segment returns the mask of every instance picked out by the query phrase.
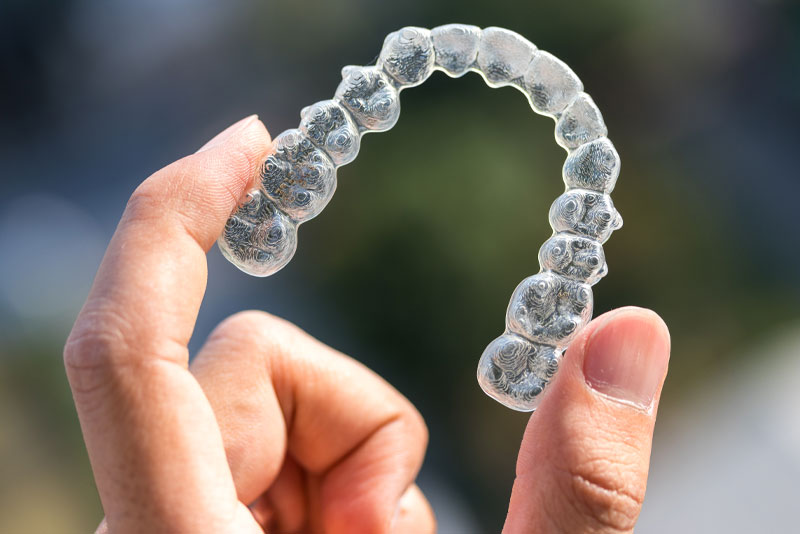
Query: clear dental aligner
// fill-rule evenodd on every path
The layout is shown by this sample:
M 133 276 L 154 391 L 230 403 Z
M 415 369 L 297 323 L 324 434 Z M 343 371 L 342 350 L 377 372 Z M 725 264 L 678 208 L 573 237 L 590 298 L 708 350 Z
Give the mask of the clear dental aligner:
M 608 272 L 602 246 L 613 231 L 623 224 L 610 196 L 620 171 L 620 159 L 608 136 L 602 115 L 574 72 L 558 58 L 538 48 L 517 33 L 497 27 L 482 28 L 451 23 L 431 30 L 410 26 L 387 35 L 375 66 L 345 66 L 333 99 L 322 101 L 302 109 L 300 126 L 277 135 L 254 188 L 230 218 L 218 242 L 224 256 L 244 272 L 257 276 L 269 276 L 288 264 L 296 249 L 298 225 L 318 215 L 331 199 L 336 187 L 336 168 L 355 160 L 363 133 L 386 131 L 396 124 L 400 113 L 399 91 L 422 83 L 437 69 L 456 79 L 470 71 L 480 74 L 491 87 L 513 86 L 525 94 L 535 112 L 555 119 L 555 141 L 569 152 L 562 170 L 566 191 L 552 203 L 548 217 L 554 233 L 539 249 L 540 272 L 523 280 L 514 291 L 506 315 L 506 331 L 487 346 L 478 364 L 478 382 L 487 394 L 516 411 L 532 411 L 538 406 L 543 390 L 556 372 L 564 350 L 591 318 L 593 301 L 591 287 Z

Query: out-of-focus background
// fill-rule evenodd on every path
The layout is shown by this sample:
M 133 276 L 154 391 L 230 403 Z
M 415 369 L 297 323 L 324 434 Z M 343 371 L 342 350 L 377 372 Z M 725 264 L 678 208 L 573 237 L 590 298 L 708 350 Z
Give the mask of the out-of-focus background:
M 624 164 L 614 200 L 626 223 L 605 246 L 611 273 L 595 288 L 596 314 L 627 303 L 654 308 L 672 328 L 673 356 L 659 416 L 649 490 L 638 532 L 794 532 L 800 485 L 800 338 L 798 122 L 800 115 L 800 5 L 786 0 L 509 1 L 350 0 L 277 2 L 157 0 L 63 0 L 58 2 L 6 0 L 0 5 L 0 533 L 91 532 L 102 514 L 60 360 L 62 346 L 129 193 L 151 172 L 194 150 L 229 123 L 257 112 L 274 135 L 297 124 L 301 107 L 333 95 L 343 65 L 371 63 L 387 33 L 405 25 L 433 26 L 451 22 L 504 26 L 519 32 L 573 66 L 601 109 Z M 456 81 L 436 72 L 425 85 L 403 92 L 401 119 L 391 132 L 365 137 L 358 160 L 340 170 L 338 193 L 322 215 L 302 227 L 299 251 L 289 267 L 269 279 L 248 278 L 211 251 L 208 289 L 192 348 L 196 349 L 217 321 L 238 310 L 258 307 L 285 317 L 382 373 L 420 408 L 430 427 L 432 444 L 419 482 L 434 503 L 443 533 L 465 534 L 498 531 L 503 521 L 526 415 L 509 411 L 482 394 L 473 375 L 483 346 L 501 332 L 507 300 L 518 281 L 537 270 L 536 251 L 549 234 L 547 207 L 561 191 L 560 169 L 565 153 L 553 142 L 553 122 L 532 112 L 521 94 L 510 88 L 490 90 L 475 73 Z

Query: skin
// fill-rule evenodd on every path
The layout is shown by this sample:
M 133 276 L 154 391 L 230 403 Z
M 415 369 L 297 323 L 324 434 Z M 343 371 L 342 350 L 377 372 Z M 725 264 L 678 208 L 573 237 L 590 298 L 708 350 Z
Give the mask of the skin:
M 434 533 L 434 513 L 414 482 L 427 446 L 427 430 L 421 415 L 400 393 L 360 363 L 324 345 L 287 322 L 262 312 L 246 311 L 226 319 L 212 333 L 190 367 L 187 347 L 207 283 L 206 254 L 222 231 L 225 221 L 256 175 L 272 140 L 256 116 L 229 127 L 197 152 L 156 172 L 134 191 L 100 267 L 92 289 L 67 342 L 63 357 L 106 518 L 97 532 L 126 533 L 380 533 Z M 666 325 L 651 311 L 626 307 L 595 319 L 574 341 L 557 376 L 524 434 L 505 529 L 507 534 L 573 532 L 618 534 L 632 531 L 644 497 L 655 414 L 670 352 Z M 625 389 L 585 375 L 587 354 L 613 351 L 621 339 L 648 339 L 617 356 L 638 358 L 641 377 L 624 375 L 628 389 L 649 379 L 651 391 L 633 403 Z

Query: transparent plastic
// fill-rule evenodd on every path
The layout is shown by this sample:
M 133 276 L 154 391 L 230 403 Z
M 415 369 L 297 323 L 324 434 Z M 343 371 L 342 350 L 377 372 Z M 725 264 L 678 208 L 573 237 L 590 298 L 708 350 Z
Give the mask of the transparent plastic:
M 525 72 L 524 79 L 525 89 L 534 110 L 541 114 L 553 116 L 563 111 L 583 89 L 583 84 L 574 72 L 563 62 L 551 54 L 540 50 L 534 54 Z
M 309 138 L 299 130 L 285 130 L 272 141 L 272 152 L 263 165 L 260 179 L 261 191 L 267 196 L 287 215 L 299 223 L 311 219 L 320 213 L 333 195 L 336 185 L 336 177 L 334 164 L 324 150 L 317 148 Z
M 478 364 L 478 383 L 487 394 L 514 410 L 532 411 L 539 405 L 543 393 L 555 374 L 564 350 L 591 318 L 593 303 L 591 287 L 608 272 L 602 245 L 623 222 L 610 197 L 620 171 L 619 155 L 608 137 L 602 115 L 577 76 L 563 61 L 536 47 L 519 34 L 503 28 L 450 24 L 431 29 L 406 27 L 388 35 L 374 66 L 347 66 L 342 69 L 342 79 L 332 99 L 318 102 L 301 110 L 300 126 L 277 135 L 254 188 L 231 216 L 218 242 L 224 256 L 245 273 L 268 277 L 289 263 L 296 249 L 298 225 L 320 214 L 335 192 L 337 168 L 353 161 L 359 152 L 361 135 L 392 129 L 400 114 L 400 91 L 423 83 L 437 69 L 454 78 L 476 71 L 492 87 L 513 86 L 524 93 L 534 111 L 555 119 L 555 141 L 568 151 L 562 174 L 567 190 L 552 203 L 548 217 L 554 234 L 539 249 L 540 272 L 523 280 L 513 292 L 506 314 L 506 331 L 488 345 Z

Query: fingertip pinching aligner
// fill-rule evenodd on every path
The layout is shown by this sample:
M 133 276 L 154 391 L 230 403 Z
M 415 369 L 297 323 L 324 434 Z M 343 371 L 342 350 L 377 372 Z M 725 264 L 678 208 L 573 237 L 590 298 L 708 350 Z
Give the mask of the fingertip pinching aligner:
M 491 87 L 513 86 L 524 93 L 535 112 L 555 119 L 555 141 L 568 151 L 562 174 L 567 190 L 553 202 L 548 217 L 554 233 L 539 249 L 540 272 L 523 280 L 514 291 L 507 310 L 505 332 L 489 344 L 480 358 L 477 381 L 487 394 L 514 410 L 531 411 L 537 408 L 567 346 L 591 319 L 593 299 L 591 287 L 608 272 L 602 245 L 623 222 L 610 197 L 620 171 L 619 155 L 609 139 L 601 113 L 576 74 L 565 63 L 513 31 L 495 27 L 481 29 L 472 25 L 450 24 L 431 29 L 406 27 L 387 35 L 375 66 L 345 66 L 333 99 L 322 101 L 302 109 L 300 126 L 277 135 L 256 182 L 256 186 L 229 219 L 218 242 L 224 256 L 245 273 L 267 277 L 287 265 L 296 250 L 298 226 L 318 215 L 331 199 L 336 187 L 336 169 L 356 159 L 364 133 L 386 131 L 394 126 L 400 115 L 399 91 L 421 84 L 437 69 L 456 79 L 470 71 L 480 74 Z

